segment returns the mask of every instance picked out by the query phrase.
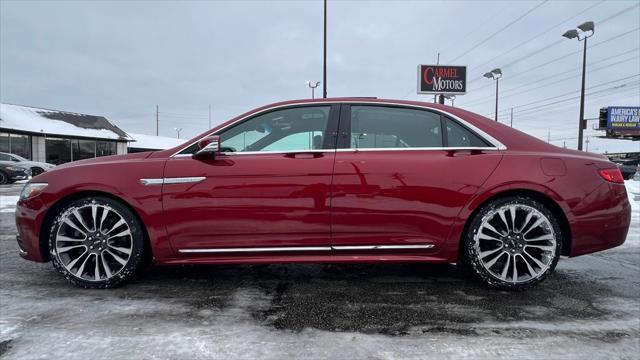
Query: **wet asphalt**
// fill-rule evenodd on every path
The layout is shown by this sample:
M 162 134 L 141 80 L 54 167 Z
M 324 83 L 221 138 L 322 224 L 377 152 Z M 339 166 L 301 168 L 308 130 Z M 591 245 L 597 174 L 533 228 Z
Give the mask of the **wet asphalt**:
M 0 212 L 0 358 L 78 358 L 88 356 L 95 358 L 422 358 L 429 357 L 470 358 L 509 357 L 534 358 L 560 357 L 573 358 L 637 358 L 640 353 L 640 247 L 626 246 L 595 254 L 572 259 L 562 258 L 555 274 L 538 287 L 525 292 L 514 293 L 493 290 L 459 273 L 455 266 L 422 264 L 342 265 L 181 266 L 148 268 L 134 281 L 120 288 L 107 290 L 84 290 L 70 285 L 47 264 L 33 263 L 20 259 L 14 237 L 16 232 L 13 212 Z M 22 185 L 0 187 L 0 195 L 17 195 Z

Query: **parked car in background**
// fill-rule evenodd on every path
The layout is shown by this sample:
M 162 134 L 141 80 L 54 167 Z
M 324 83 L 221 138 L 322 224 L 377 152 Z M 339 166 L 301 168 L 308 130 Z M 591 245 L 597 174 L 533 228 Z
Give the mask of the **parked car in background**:
M 56 166 L 48 163 L 32 161 L 18 155 L 9 153 L 0 152 L 0 161 L 9 161 L 17 163 L 21 166 L 31 169 L 31 175 L 35 177 L 36 176 Z
M 15 162 L 0 161 L 0 185 L 9 184 L 19 180 L 25 180 L 29 178 L 30 174 L 30 169 L 14 163 Z
M 522 290 L 536 285 L 552 273 L 561 255 L 573 257 L 617 247 L 625 241 L 632 212 L 619 167 L 600 155 L 556 147 L 510 127 L 462 109 L 424 102 L 354 98 L 289 101 L 265 106 L 236 117 L 173 149 L 83 160 L 63 165 L 40 175 L 24 187 L 16 208 L 17 240 L 22 258 L 39 262 L 52 261 L 55 268 L 69 281 L 85 288 L 108 288 L 131 279 L 147 258 L 158 264 L 255 264 L 305 262 L 354 263 L 424 262 L 462 264 L 488 285 L 499 289 Z
M 618 165 L 623 177 L 625 180 L 629 180 L 633 179 L 638 167 L 637 165 L 619 164 Z

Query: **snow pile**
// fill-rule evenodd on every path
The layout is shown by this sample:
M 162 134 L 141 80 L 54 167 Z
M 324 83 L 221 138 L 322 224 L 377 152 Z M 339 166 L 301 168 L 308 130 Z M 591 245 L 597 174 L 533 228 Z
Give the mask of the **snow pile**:
M 0 103 L 0 128 L 17 130 L 34 133 L 42 133 L 50 135 L 59 135 L 89 137 L 103 139 L 122 139 L 123 137 L 114 131 L 106 128 L 89 128 L 77 126 L 68 122 L 49 118 L 43 115 L 61 113 L 82 116 L 89 116 L 84 114 L 80 114 L 30 107 L 10 104 Z M 106 119 L 102 118 L 108 126 L 116 127 L 110 123 Z
M 163 150 L 172 148 L 180 145 L 186 142 L 188 140 L 175 138 L 148 135 L 142 134 L 128 133 L 136 142 L 130 142 L 128 146 L 132 148 L 139 148 L 153 150 Z

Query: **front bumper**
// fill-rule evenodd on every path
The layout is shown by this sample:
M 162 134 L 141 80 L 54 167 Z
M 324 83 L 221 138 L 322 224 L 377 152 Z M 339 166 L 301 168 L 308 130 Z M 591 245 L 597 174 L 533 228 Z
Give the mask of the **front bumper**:
M 19 200 L 16 207 L 16 211 L 15 215 L 18 234 L 16 239 L 20 248 L 20 255 L 25 259 L 38 262 L 44 262 L 48 261 L 48 257 L 46 253 L 41 253 L 40 232 L 46 211 L 45 206 L 37 196 L 36 198 L 25 200 Z

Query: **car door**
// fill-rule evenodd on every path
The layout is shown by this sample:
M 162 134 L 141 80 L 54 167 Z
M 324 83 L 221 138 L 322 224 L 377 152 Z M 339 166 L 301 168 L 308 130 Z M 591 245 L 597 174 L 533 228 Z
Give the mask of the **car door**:
M 180 253 L 211 253 L 245 251 L 261 251 L 330 250 L 330 189 L 335 153 L 338 107 L 329 105 L 288 107 L 264 111 L 216 132 L 220 136 L 222 153 L 213 160 L 196 160 L 191 157 L 192 147 L 169 159 L 166 164 L 162 197 L 166 227 L 173 248 Z
M 431 110 L 390 106 L 353 104 L 343 106 L 341 113 L 339 147 L 337 151 L 332 194 L 332 245 L 339 250 L 367 250 L 378 251 L 384 247 L 398 251 L 438 251 L 438 246 L 447 237 L 453 223 L 460 210 L 496 167 L 501 156 L 495 147 L 482 139 L 461 123 Z

